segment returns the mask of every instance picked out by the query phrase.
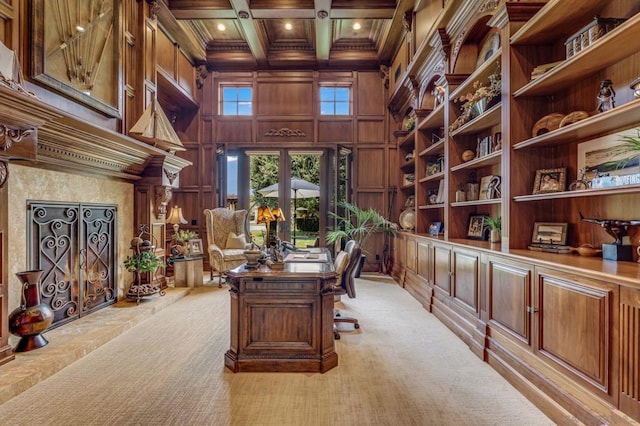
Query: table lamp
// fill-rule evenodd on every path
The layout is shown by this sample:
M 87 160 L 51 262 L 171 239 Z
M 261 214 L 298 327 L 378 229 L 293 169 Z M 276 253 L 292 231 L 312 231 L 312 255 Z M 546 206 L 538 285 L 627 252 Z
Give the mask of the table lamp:
M 172 207 L 169 215 L 165 222 L 173 224 L 174 235 L 178 233 L 180 223 L 181 224 L 188 224 L 187 220 L 183 216 L 182 209 L 177 206 Z
M 284 222 L 286 219 L 284 213 L 280 207 L 276 207 L 271 210 L 273 215 L 276 222 Z M 276 223 L 275 230 L 276 235 L 278 231 L 277 229 L 277 225 Z
M 269 248 L 269 244 L 270 224 L 271 222 L 276 220 L 270 208 L 265 205 L 263 205 L 258 208 L 256 220 L 256 223 L 259 224 L 265 223 L 267 232 L 265 239 L 265 246 Z

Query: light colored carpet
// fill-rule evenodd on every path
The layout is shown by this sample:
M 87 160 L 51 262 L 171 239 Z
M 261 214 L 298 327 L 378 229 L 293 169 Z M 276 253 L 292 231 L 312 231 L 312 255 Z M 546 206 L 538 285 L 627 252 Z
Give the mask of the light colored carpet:
M 20 425 L 42 424 L 51 425 L 360 425 L 547 425 L 554 424 L 488 365 L 478 358 L 436 318 L 427 312 L 403 289 L 386 277 L 373 275 L 357 281 L 357 299 L 344 299 L 338 305 L 344 314 L 357 317 L 362 325 L 359 331 L 344 333 L 336 343 L 340 366 L 324 374 L 284 373 L 232 373 L 224 367 L 223 357 L 229 345 L 229 297 L 227 288 L 201 287 L 62 370 L 0 406 L 0 418 L 3 424 Z

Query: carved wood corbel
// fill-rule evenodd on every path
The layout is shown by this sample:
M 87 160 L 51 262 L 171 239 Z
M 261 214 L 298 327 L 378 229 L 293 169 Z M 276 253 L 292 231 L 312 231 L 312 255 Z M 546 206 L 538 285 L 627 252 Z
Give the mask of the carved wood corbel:
M 449 36 L 446 31 L 446 28 L 438 28 L 438 32 L 442 46 L 441 53 L 445 61 L 449 61 L 449 56 L 451 52 L 451 41 Z
M 197 66 L 196 71 L 196 85 L 198 89 L 201 89 L 204 85 L 204 80 L 209 76 L 210 72 L 206 64 L 201 64 Z
M 0 149 L 6 151 L 10 149 L 14 143 L 20 143 L 27 137 L 33 133 L 34 129 L 13 129 L 6 126 L 0 123 Z
M 155 20 L 160 10 L 160 6 L 158 1 L 156 0 L 146 0 L 149 5 L 149 11 L 150 19 Z
M 172 188 L 169 186 L 155 186 L 155 204 L 156 216 L 161 220 L 166 220 L 167 207 L 172 198 Z

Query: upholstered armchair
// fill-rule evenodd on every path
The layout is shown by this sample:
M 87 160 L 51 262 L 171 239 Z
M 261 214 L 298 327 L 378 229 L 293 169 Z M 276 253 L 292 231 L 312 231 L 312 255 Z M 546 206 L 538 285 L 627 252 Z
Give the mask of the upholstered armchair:
M 246 262 L 244 251 L 250 248 L 251 244 L 248 239 L 245 233 L 245 223 L 247 215 L 247 210 L 239 210 L 235 211 L 227 208 L 204 209 L 207 238 L 209 259 L 211 274 L 212 281 L 215 273 L 219 276 L 218 285 L 221 288 L 222 277 L 227 271 L 241 265 Z

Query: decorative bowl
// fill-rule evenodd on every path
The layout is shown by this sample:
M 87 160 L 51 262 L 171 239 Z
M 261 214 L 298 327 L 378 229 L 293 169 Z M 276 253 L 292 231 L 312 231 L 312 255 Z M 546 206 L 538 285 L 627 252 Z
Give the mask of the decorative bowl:
M 571 251 L 576 251 L 579 255 L 583 256 L 592 257 L 598 256 L 602 253 L 602 249 L 597 249 L 591 245 L 589 244 L 584 244 L 578 247 L 573 247 L 572 246 Z

